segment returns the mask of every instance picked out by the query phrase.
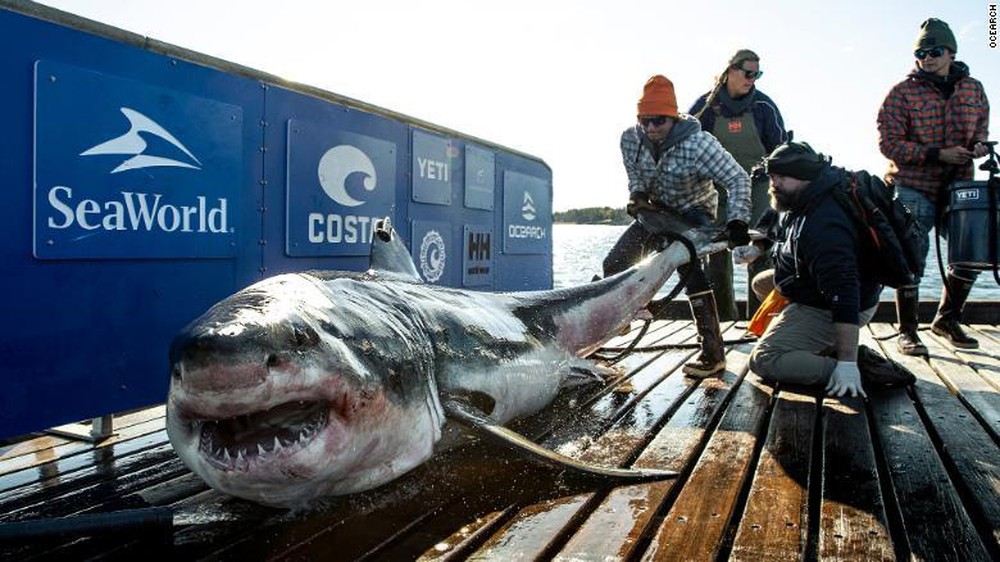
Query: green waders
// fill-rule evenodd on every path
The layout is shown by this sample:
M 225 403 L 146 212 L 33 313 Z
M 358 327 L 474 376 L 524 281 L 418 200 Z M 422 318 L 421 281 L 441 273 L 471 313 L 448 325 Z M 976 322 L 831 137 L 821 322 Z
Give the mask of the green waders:
M 715 123 L 711 133 L 748 173 L 765 156 L 766 152 L 755 125 L 752 111 L 746 111 L 738 118 L 726 118 L 716 109 L 712 109 L 715 113 Z M 740 319 L 741 316 L 736 306 L 733 285 L 733 266 L 730 254 L 726 252 L 718 252 L 710 256 L 707 272 L 716 297 L 719 317 L 723 321 Z M 768 183 L 766 179 L 751 185 L 751 217 L 750 226 L 752 227 L 769 206 Z M 766 256 L 762 256 L 748 266 L 747 287 L 747 307 L 745 319 L 750 319 L 761 302 L 749 287 L 754 275 L 769 268 L 771 262 Z M 725 190 L 716 186 L 719 194 L 716 224 L 723 227 L 727 221 L 728 196 Z

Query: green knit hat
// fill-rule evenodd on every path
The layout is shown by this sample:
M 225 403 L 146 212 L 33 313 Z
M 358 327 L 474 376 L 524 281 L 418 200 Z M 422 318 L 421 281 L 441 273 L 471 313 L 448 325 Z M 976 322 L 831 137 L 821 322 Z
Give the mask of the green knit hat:
M 930 49 L 938 46 L 947 48 L 957 54 L 957 43 L 954 35 L 948 24 L 941 20 L 934 18 L 929 18 L 923 22 L 914 49 Z

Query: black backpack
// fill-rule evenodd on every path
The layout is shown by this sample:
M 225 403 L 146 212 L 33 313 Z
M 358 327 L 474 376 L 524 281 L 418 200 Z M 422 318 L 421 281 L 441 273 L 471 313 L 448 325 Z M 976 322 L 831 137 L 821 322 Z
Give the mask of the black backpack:
M 831 192 L 834 198 L 848 213 L 860 229 L 862 241 L 861 266 L 868 271 L 873 271 L 877 280 L 884 285 L 895 288 L 917 284 L 917 278 L 923 272 L 928 247 L 920 224 L 910 210 L 896 198 L 894 188 L 866 171 L 848 172 L 849 180 L 843 189 L 835 189 Z

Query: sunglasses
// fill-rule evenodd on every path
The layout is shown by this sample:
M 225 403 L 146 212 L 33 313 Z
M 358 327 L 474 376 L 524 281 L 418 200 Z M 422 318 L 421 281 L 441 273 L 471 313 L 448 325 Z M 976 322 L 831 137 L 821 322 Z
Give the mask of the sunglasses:
M 644 127 L 647 127 L 651 125 L 656 126 L 661 126 L 665 124 L 669 118 L 665 116 L 658 116 L 654 117 L 642 117 L 638 119 L 640 124 Z
M 738 67 L 733 67 L 733 70 L 741 71 L 746 78 L 751 80 L 755 80 L 760 79 L 763 74 L 763 70 L 752 71 L 754 70 L 748 70 Z
M 923 60 L 928 57 L 934 58 L 941 57 L 945 52 L 945 48 L 940 46 L 929 49 L 919 49 L 914 52 L 915 58 L 919 60 Z

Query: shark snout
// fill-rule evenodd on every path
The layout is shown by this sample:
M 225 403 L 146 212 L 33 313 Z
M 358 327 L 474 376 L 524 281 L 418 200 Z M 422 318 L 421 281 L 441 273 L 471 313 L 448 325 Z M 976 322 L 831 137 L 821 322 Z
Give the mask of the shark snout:
M 174 383 L 183 384 L 188 390 L 228 391 L 261 385 L 275 372 L 294 375 L 298 370 L 301 357 L 316 347 L 320 340 L 316 331 L 304 321 L 286 321 L 267 324 L 256 323 L 195 325 L 194 329 L 185 330 L 173 340 L 169 353 Z

